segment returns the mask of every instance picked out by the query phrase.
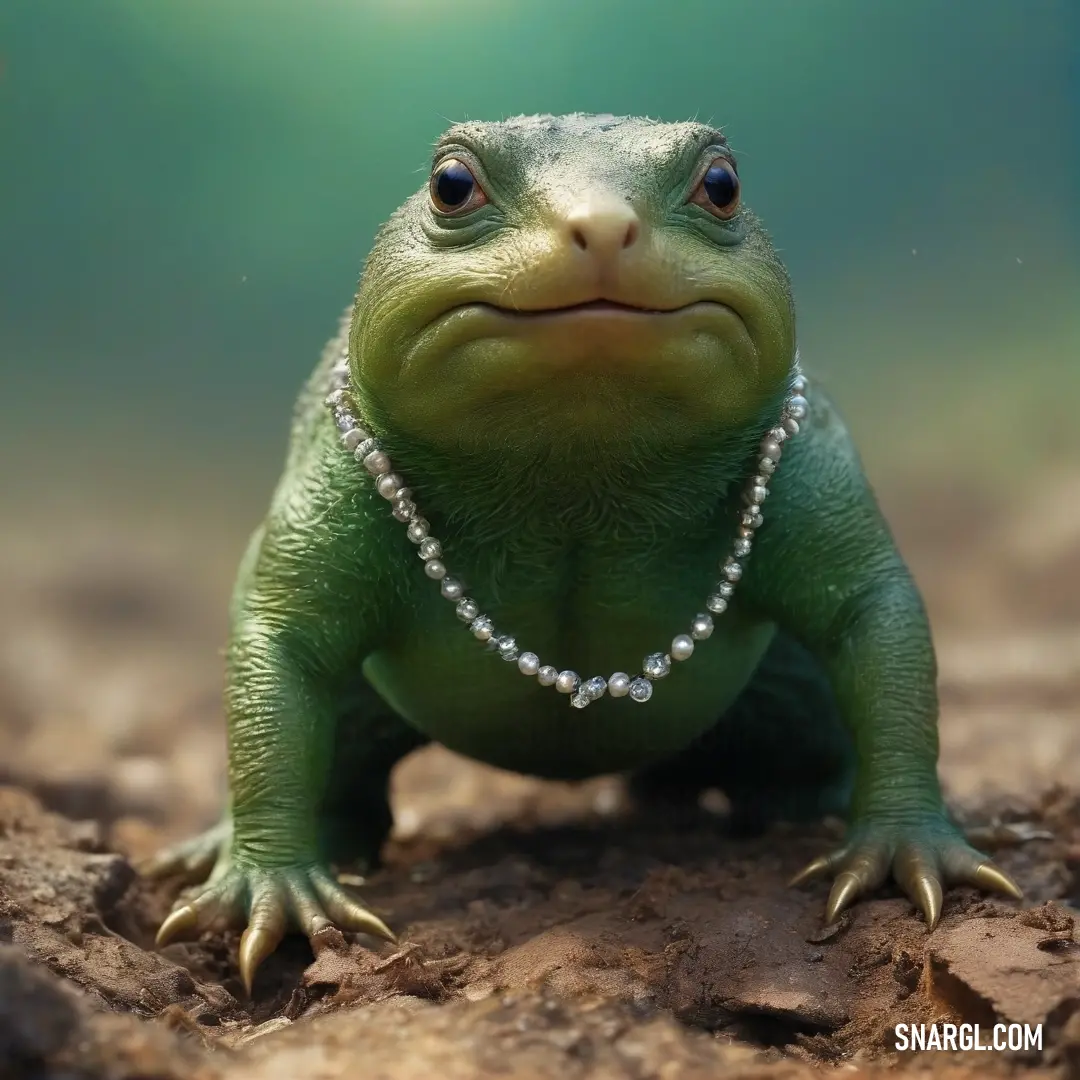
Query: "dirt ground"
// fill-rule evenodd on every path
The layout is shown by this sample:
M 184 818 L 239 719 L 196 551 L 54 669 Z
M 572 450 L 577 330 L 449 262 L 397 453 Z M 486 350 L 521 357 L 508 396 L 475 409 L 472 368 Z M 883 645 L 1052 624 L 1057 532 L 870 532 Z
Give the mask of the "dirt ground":
M 54 513 L 24 516 L 0 538 L 0 1026 L 0 1077 L 225 1080 L 336 1078 L 588 1078 L 809 1077 L 826 1068 L 857 1076 L 1080 1076 L 1080 705 L 1080 475 L 1042 476 L 1022 506 L 961 494 L 953 484 L 889 487 L 885 507 L 928 598 L 941 661 L 943 775 L 951 803 L 973 835 L 1023 885 L 1025 904 L 989 900 L 968 889 L 950 891 L 941 925 L 931 936 L 895 888 L 860 904 L 833 929 L 821 930 L 826 885 L 790 891 L 784 880 L 837 834 L 835 821 L 746 841 L 727 834 L 719 795 L 683 819 L 644 816 L 629 805 L 617 779 L 548 785 L 475 766 L 435 747 L 406 760 L 395 780 L 396 831 L 384 868 L 363 885 L 366 899 L 402 935 L 400 947 L 330 936 L 314 958 L 303 939 L 290 941 L 263 967 L 250 1002 L 237 981 L 235 932 L 154 951 L 151 938 L 177 887 L 140 881 L 131 862 L 215 820 L 224 787 L 219 655 L 227 590 L 244 529 L 223 515 L 103 522 L 56 534 Z M 895 1051 L 894 1025 L 932 1021 L 1043 1024 L 1043 1050 L 1008 1053 Z

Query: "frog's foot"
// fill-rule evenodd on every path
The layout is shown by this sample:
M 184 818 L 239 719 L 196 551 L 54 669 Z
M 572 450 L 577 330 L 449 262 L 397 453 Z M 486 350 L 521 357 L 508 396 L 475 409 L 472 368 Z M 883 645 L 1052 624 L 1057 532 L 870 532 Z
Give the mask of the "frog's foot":
M 818 857 L 791 880 L 791 886 L 828 874 L 836 876 L 826 905 L 825 920 L 830 925 L 859 896 L 878 887 L 891 875 L 923 914 L 929 929 L 936 927 L 941 912 L 944 886 L 962 884 L 1003 893 L 1016 899 L 1023 899 L 1017 884 L 987 857 L 969 845 L 952 825 L 941 819 L 903 824 L 867 822 L 854 826 L 845 845 L 835 852 Z
M 266 869 L 232 863 L 216 874 L 211 882 L 181 898 L 159 929 L 156 942 L 159 947 L 182 935 L 187 936 L 214 923 L 247 924 L 240 943 L 239 964 L 241 977 L 249 996 L 257 967 L 272 953 L 290 928 L 298 929 L 310 938 L 330 927 L 376 935 L 394 943 L 395 935 L 379 918 L 345 890 L 325 867 L 317 864 Z
M 211 874 L 221 855 L 228 847 L 232 834 L 232 822 L 227 816 L 213 827 L 195 837 L 164 849 L 139 864 L 137 869 L 143 876 L 151 878 L 181 877 L 184 881 L 193 882 L 205 881 Z

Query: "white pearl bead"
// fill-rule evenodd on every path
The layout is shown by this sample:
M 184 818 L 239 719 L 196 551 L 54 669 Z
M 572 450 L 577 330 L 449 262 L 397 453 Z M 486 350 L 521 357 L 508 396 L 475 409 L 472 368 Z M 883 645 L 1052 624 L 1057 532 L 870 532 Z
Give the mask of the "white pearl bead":
M 555 683 L 556 690 L 561 693 L 568 694 L 574 692 L 578 687 L 580 683 L 579 675 L 571 670 L 566 670 L 559 673 Z
M 540 685 L 545 686 L 551 686 L 555 684 L 559 676 L 557 669 L 550 665 L 545 665 L 540 667 L 537 673 L 537 679 Z
M 446 576 L 447 572 L 446 566 L 439 559 L 432 559 L 425 562 L 424 569 L 426 575 L 433 580 L 440 580 Z
M 691 636 L 696 640 L 704 640 L 709 638 L 712 634 L 714 630 L 714 620 L 707 614 L 703 613 L 699 613 L 693 621 L 691 629 Z
M 391 472 L 380 476 L 377 482 L 376 487 L 379 494 L 383 497 L 389 500 L 395 498 L 398 491 L 402 486 L 402 479 L 396 474 Z
M 670 649 L 670 654 L 673 660 L 680 661 L 687 660 L 693 654 L 695 646 L 694 641 L 690 635 L 680 634 L 675 637 L 672 641 Z
M 525 675 L 530 676 L 536 675 L 540 669 L 539 657 L 535 653 L 529 652 L 525 652 L 520 655 L 517 662 L 519 670 Z
M 363 465 L 372 476 L 380 476 L 390 472 L 391 466 L 389 459 L 386 454 L 381 451 L 376 450 L 368 454 L 364 459 Z
M 442 579 L 440 589 L 442 596 L 447 599 L 453 601 L 457 601 L 462 597 L 464 590 L 462 584 L 454 578 L 447 576 Z
M 631 680 L 628 674 L 621 672 L 615 672 L 607 679 L 608 691 L 611 697 L 620 698 L 628 694 Z

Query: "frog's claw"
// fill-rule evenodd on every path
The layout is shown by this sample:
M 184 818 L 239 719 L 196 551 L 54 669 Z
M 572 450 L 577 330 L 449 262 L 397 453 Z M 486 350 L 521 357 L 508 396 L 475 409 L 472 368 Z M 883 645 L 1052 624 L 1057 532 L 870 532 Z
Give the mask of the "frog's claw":
M 182 899 L 163 923 L 157 935 L 157 946 L 204 928 L 219 915 L 228 923 L 248 923 L 240 942 L 239 963 L 241 978 L 249 995 L 258 967 L 277 947 L 290 928 L 299 929 L 311 938 L 333 925 L 342 930 L 373 934 L 395 943 L 397 939 L 383 921 L 335 881 L 328 869 L 318 865 L 263 869 L 232 864 L 206 884 L 195 898 Z
M 181 937 L 188 935 L 199 924 L 199 917 L 197 912 L 191 905 L 183 905 L 175 908 L 162 923 L 157 933 L 155 941 L 156 946 L 160 948 Z
M 315 878 L 313 882 L 316 892 L 329 919 L 343 929 L 370 934 L 380 937 L 392 943 L 397 943 L 397 937 L 389 927 L 376 915 L 358 900 L 354 898 L 335 880 L 328 873 Z
M 271 882 L 260 881 L 252 885 L 250 909 L 248 915 L 249 922 L 241 938 L 239 949 L 239 965 L 241 977 L 245 990 L 250 998 L 255 974 L 258 968 L 277 948 L 288 930 L 288 914 Z
M 904 891 L 922 913 L 929 930 L 934 930 L 940 917 L 943 901 L 943 889 L 935 859 L 912 846 L 902 847 L 893 860 L 893 875 Z
M 789 880 L 788 887 L 795 887 L 825 875 L 829 871 L 838 865 L 842 857 L 842 851 L 825 854 L 816 857 Z
M 1014 880 L 991 861 L 987 858 L 970 875 L 970 880 L 972 884 L 980 888 L 1005 894 L 1017 900 L 1023 900 L 1023 893 Z
M 156 944 L 159 948 L 181 937 L 188 937 L 223 917 L 228 920 L 237 906 L 241 883 L 234 875 L 223 875 L 218 881 L 205 887 L 199 895 L 181 899 L 161 925 L 156 936 Z
M 826 906 L 825 917 L 826 926 L 835 923 L 844 910 L 851 905 L 858 896 L 866 887 L 858 876 L 850 871 L 844 871 L 837 876 L 829 895 Z
M 1022 892 L 1013 880 L 984 855 L 972 848 L 952 826 L 938 822 L 930 826 L 861 826 L 854 829 L 852 839 L 839 850 L 816 858 L 794 877 L 789 884 L 796 885 L 833 873 L 837 874 L 826 905 L 825 920 L 829 925 L 860 896 L 880 886 L 890 874 L 922 913 L 930 931 L 937 925 L 942 911 L 944 885 L 965 884 L 1022 899 Z
M 242 936 L 239 949 L 239 965 L 241 977 L 247 996 L 251 996 L 255 973 L 259 967 L 275 950 L 284 936 L 284 929 L 265 925 L 254 924 L 247 927 Z
M 870 848 L 848 855 L 844 852 L 833 855 L 833 865 L 840 870 L 827 901 L 825 918 L 828 925 L 834 923 L 841 913 L 860 895 L 879 887 L 888 876 L 889 864 L 884 852 L 877 848 Z

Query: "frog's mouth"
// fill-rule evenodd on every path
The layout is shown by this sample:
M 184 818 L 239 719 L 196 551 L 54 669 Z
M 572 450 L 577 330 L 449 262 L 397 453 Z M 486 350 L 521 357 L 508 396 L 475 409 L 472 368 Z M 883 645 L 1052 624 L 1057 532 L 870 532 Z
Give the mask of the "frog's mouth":
M 487 302 L 477 302 L 461 305 L 457 310 L 470 309 L 477 312 L 515 320 L 547 320 L 565 318 L 616 317 L 646 317 L 671 316 L 695 310 L 701 313 L 709 311 L 738 314 L 731 306 L 716 300 L 696 300 L 673 306 L 664 307 L 600 298 L 570 304 L 532 308 L 528 307 L 513 307 Z
M 577 303 L 539 308 L 518 308 L 492 304 L 478 305 L 491 308 L 501 314 L 513 317 L 537 317 L 596 313 L 601 314 L 616 314 L 621 313 L 643 315 L 653 315 L 670 314 L 690 306 L 685 304 L 674 307 L 654 307 L 599 298 Z
M 554 362 L 569 369 L 581 365 L 583 371 L 598 371 L 597 361 L 608 359 L 618 368 L 628 364 L 635 370 L 680 357 L 689 360 L 696 356 L 707 367 L 709 347 L 726 353 L 733 340 L 752 350 L 748 326 L 737 308 L 719 299 L 698 298 L 664 307 L 634 300 L 592 296 L 586 300 L 532 307 L 486 299 L 470 300 L 447 309 L 428 324 L 419 337 L 420 351 L 435 347 L 439 354 L 467 347 L 477 356 L 494 341 L 497 355 L 505 358 L 505 342 L 517 342 L 523 364 L 545 357 L 547 366 Z M 716 343 L 711 347 L 702 344 L 707 337 Z M 415 354 L 411 352 L 404 357 L 407 365 Z

